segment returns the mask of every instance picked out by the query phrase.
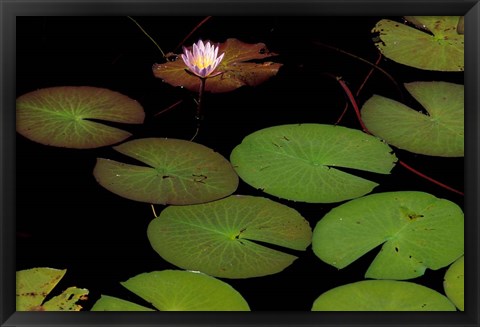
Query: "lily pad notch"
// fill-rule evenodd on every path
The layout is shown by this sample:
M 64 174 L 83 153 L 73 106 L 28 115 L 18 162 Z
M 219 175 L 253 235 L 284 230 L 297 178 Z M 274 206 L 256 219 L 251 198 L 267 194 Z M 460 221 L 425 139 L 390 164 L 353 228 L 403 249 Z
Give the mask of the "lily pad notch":
M 312 203 L 329 203 L 338 202 L 362 196 L 372 191 L 379 184 L 342 170 L 352 169 L 386 175 L 390 173 L 397 159 L 389 146 L 377 138 L 357 130 L 339 126 L 316 124 L 297 124 L 270 127 L 255 132 L 245 137 L 240 145 L 236 146 L 230 155 L 230 159 L 236 171 L 242 180 L 253 187 L 271 195 L 290 200 Z
M 99 157 L 93 173 L 98 183 L 108 190 L 118 195 L 131 200 L 153 204 L 167 204 L 182 205 L 202 203 L 219 199 L 231 194 L 238 188 L 238 178 L 229 161 L 212 149 L 197 143 L 176 139 L 147 138 L 129 141 L 114 147 L 115 150 L 146 165 L 129 164 Z
M 270 247 L 267 244 L 304 252 L 311 242 L 311 229 L 308 222 L 294 209 L 265 198 L 239 195 L 233 195 L 223 199 L 202 204 L 182 206 L 170 206 L 163 210 L 159 216 L 150 222 L 147 232 L 148 238 L 154 250 L 165 260 L 183 269 L 199 271 L 212 276 L 223 278 L 246 278 L 264 276 L 278 273 L 293 263 L 299 257 Z
M 16 105 L 16 131 L 30 140 L 46 145 L 69 148 L 86 149 L 111 145 L 123 141 L 132 135 L 128 132 L 96 121 L 100 121 L 127 124 L 142 124 L 145 116 L 142 106 L 136 101 L 122 94 L 107 89 L 87 86 L 62 86 L 41 89 L 27 93 L 17 98 Z

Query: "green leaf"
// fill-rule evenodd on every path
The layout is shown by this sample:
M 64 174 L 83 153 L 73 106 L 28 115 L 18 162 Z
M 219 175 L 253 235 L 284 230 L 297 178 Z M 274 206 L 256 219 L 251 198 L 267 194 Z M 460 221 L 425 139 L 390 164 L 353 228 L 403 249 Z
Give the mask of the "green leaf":
M 78 301 L 86 299 L 86 295 L 89 293 L 87 289 L 82 289 L 75 287 L 69 287 L 59 295 L 54 297 L 48 301 L 44 303 L 43 308 L 46 311 L 80 311 L 83 307 L 75 303 Z
M 33 141 L 46 145 L 61 147 L 84 149 L 105 146 L 120 142 L 130 137 L 131 133 L 91 120 L 100 120 L 119 123 L 136 124 L 143 124 L 144 116 L 143 108 L 134 100 L 124 95 L 107 89 L 84 86 L 80 87 L 72 86 L 63 86 L 42 89 L 27 93 L 17 98 L 16 107 L 16 116 L 17 120 L 16 127 L 18 133 Z
M 230 159 L 239 176 L 248 184 L 269 194 L 290 200 L 314 203 L 326 203 L 337 202 L 361 196 L 372 191 L 378 184 L 343 171 L 342 168 L 348 168 L 388 175 L 397 159 L 391 152 L 391 148 L 376 138 L 356 130 L 339 126 L 315 124 L 297 124 L 271 127 L 257 131 L 249 135 L 232 151 Z
M 235 195 L 224 199 L 204 204 L 185 206 L 170 206 L 163 210 L 159 217 L 150 222 L 147 233 L 150 243 L 156 252 L 167 261 L 179 267 L 190 270 L 197 270 L 212 276 L 228 278 L 245 278 L 261 276 L 278 273 L 291 264 L 298 257 L 255 243 L 259 241 L 300 251 L 304 251 L 311 242 L 311 230 L 307 221 L 295 210 L 265 198 Z
M 146 307 L 118 298 L 105 295 L 101 295 L 100 299 L 92 306 L 91 311 L 156 311 Z
M 312 311 L 455 311 L 455 308 L 449 300 L 441 294 L 429 288 L 409 282 L 398 281 L 368 280 L 353 283 L 337 287 L 324 293 L 317 298 L 313 304 Z
M 455 305 L 460 311 L 464 311 L 464 255 L 458 259 L 450 266 L 445 275 L 444 280 L 444 289 L 447 296 Z
M 388 143 L 402 149 L 412 152 L 426 155 L 448 157 L 462 157 L 464 153 L 464 86 L 445 82 L 412 82 L 404 85 L 412 95 L 426 110 L 429 114 L 422 114 L 396 101 L 381 96 L 375 95 L 366 102 L 361 110 L 362 118 L 368 130 L 373 134 L 383 139 Z
M 426 30 L 422 30 L 407 26 L 407 25 L 386 19 L 379 21 L 373 29 L 371 33 L 379 33 L 379 38 L 375 40 L 375 44 L 380 51 L 388 58 L 399 63 L 421 69 L 439 71 L 464 71 L 464 35 L 457 32 L 457 27 L 460 17 L 458 16 L 415 16 L 415 23 L 422 26 Z
M 213 277 L 200 273 L 196 272 L 168 270 L 140 274 L 120 284 L 126 288 L 150 303 L 156 308 L 162 311 L 250 311 L 248 304 L 242 296 L 228 284 Z M 147 308 L 114 298 L 109 297 L 99 300 L 92 309 L 94 311 L 112 311 L 125 308 L 135 311 L 146 311 Z
M 256 86 L 266 81 L 276 75 L 282 64 L 271 62 L 247 62 L 253 60 L 262 60 L 276 55 L 277 54 L 269 52 L 264 43 L 251 44 L 245 43 L 236 39 L 230 38 L 224 43 L 219 43 L 219 50 L 218 54 L 225 53 L 224 58 L 215 71 L 222 72 L 221 75 L 207 79 L 205 87 L 205 90 L 213 93 L 220 93 L 232 91 L 243 86 Z M 153 65 L 153 72 L 155 76 L 174 86 L 181 86 L 192 91 L 198 92 L 200 84 L 200 80 L 197 76 L 193 76 L 186 72 L 187 67 L 179 55 L 177 60 Z
M 144 163 L 149 166 L 140 166 L 99 158 L 93 172 L 98 183 L 113 193 L 132 200 L 156 204 L 174 204 L 179 205 L 201 203 L 218 199 L 232 194 L 238 186 L 238 177 L 229 162 L 222 156 L 211 149 L 199 144 L 183 140 L 171 139 L 147 138 L 130 141 L 114 147 L 116 151 Z
M 374 194 L 350 201 L 333 209 L 318 222 L 313 232 L 312 247 L 315 254 L 323 261 L 340 269 L 345 267 L 379 245 L 383 244 L 379 253 L 366 272 L 365 277 L 380 279 L 409 279 L 423 275 L 427 267 L 434 270 L 447 266 L 464 253 L 464 220 L 462 210 L 454 203 L 423 192 L 406 191 Z
M 49 268 L 32 268 L 32 269 L 17 271 L 16 274 L 16 311 L 79 311 L 82 307 L 75 303 L 81 300 L 85 300 L 89 290 L 70 287 L 61 294 L 44 303 L 45 299 L 66 273 L 66 270 L 61 270 Z

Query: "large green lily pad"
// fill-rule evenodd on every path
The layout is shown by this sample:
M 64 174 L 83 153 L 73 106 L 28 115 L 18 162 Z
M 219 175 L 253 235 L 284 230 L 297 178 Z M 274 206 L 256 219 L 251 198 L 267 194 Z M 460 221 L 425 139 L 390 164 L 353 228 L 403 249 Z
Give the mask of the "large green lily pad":
M 142 124 L 144 119 L 144 110 L 138 102 L 124 95 L 107 89 L 87 86 L 62 86 L 36 90 L 23 95 L 17 98 L 16 107 L 16 116 L 17 120 L 16 127 L 18 133 L 33 141 L 46 145 L 61 147 L 85 149 L 111 145 L 122 141 L 130 137 L 130 133 L 92 120 L 99 120 L 109 122 L 132 124 Z
M 444 289 L 447 296 L 455 305 L 459 310 L 464 311 L 464 255 L 458 259 L 450 266 L 445 275 L 444 280 Z
M 460 16 L 414 16 L 414 23 L 421 26 L 424 30 L 415 28 L 401 23 L 386 19 L 379 21 L 371 32 L 378 34 L 378 39 L 375 39 L 375 45 L 386 57 L 399 63 L 421 69 L 440 71 L 464 71 L 464 35 L 457 32 Z
M 216 71 L 221 72 L 223 74 L 207 79 L 205 90 L 214 93 L 220 93 L 232 91 L 243 86 L 256 86 L 266 81 L 276 75 L 282 64 L 268 61 L 258 62 L 250 62 L 253 60 L 264 60 L 277 54 L 268 51 L 264 43 L 251 44 L 245 43 L 236 39 L 230 38 L 226 42 L 218 44 L 219 48 L 218 54 L 225 54 Z M 176 60 L 154 65 L 153 70 L 154 76 L 162 79 L 166 82 L 174 86 L 181 86 L 192 91 L 198 92 L 200 84 L 200 80 L 197 76 L 193 76 L 185 71 L 187 67 L 179 55 Z
M 148 227 L 148 238 L 155 251 L 165 260 L 184 269 L 200 271 L 212 276 L 228 278 L 247 278 L 268 275 L 278 273 L 291 264 L 297 257 L 254 242 L 259 241 L 295 250 L 304 251 L 311 242 L 311 230 L 308 222 L 296 211 L 286 206 L 265 198 L 235 195 L 224 199 L 203 204 L 184 206 L 170 206 L 163 210 L 158 218 L 153 219 Z
M 50 268 L 32 268 L 32 269 L 16 271 L 16 311 L 80 311 L 83 307 L 76 303 L 80 300 L 85 300 L 89 292 L 88 290 L 75 287 L 69 287 L 59 295 L 54 297 L 47 301 L 45 299 L 63 277 L 67 270 L 62 270 Z
M 370 132 L 383 139 L 388 143 L 402 149 L 412 152 L 426 155 L 448 157 L 462 157 L 464 153 L 464 86 L 445 82 L 414 82 L 405 84 L 406 88 L 419 103 L 424 107 L 428 114 L 424 114 L 414 110 L 399 102 L 381 96 L 375 95 L 364 104 L 361 111 L 362 119 Z
M 239 176 L 248 184 L 269 194 L 290 200 L 314 203 L 326 203 L 337 202 L 361 196 L 371 192 L 378 184 L 342 170 L 342 168 L 348 168 L 388 175 L 397 160 L 390 147 L 375 137 L 366 134 L 360 131 L 339 126 L 315 124 L 297 124 L 271 127 L 257 131 L 245 137 L 241 144 L 234 148 L 231 154 L 230 159 Z
M 179 205 L 201 203 L 218 199 L 232 194 L 238 186 L 238 177 L 227 159 L 208 147 L 189 141 L 173 139 L 147 138 L 130 141 L 119 145 L 113 148 L 119 152 L 146 164 L 145 166 L 134 165 L 101 158 L 97 158 L 97 163 L 94 169 L 94 175 L 98 183 L 113 193 L 132 200 L 156 204 L 174 204 Z
M 312 311 L 455 311 L 453 304 L 443 295 L 429 288 L 413 283 L 400 281 L 371 280 L 357 282 L 341 286 L 328 291 L 319 296 L 313 304 Z
M 213 277 L 197 272 L 170 270 L 166 270 L 140 274 L 120 284 L 126 288 L 150 303 L 156 308 L 161 311 L 250 311 L 248 304 L 240 294 L 228 284 Z M 92 311 L 116 311 L 120 309 L 123 311 L 150 311 L 151 309 L 120 299 L 108 296 L 104 296 L 92 307 Z
M 340 269 L 345 267 L 376 247 L 383 244 L 382 248 L 366 272 L 365 277 L 379 279 L 395 279 L 400 280 L 413 278 L 423 275 L 427 268 L 435 270 L 449 265 L 464 253 L 464 220 L 462 210 L 453 202 L 435 197 L 427 193 L 412 191 L 373 194 L 350 201 L 333 209 L 318 222 L 313 232 L 312 247 L 315 254 L 323 261 Z

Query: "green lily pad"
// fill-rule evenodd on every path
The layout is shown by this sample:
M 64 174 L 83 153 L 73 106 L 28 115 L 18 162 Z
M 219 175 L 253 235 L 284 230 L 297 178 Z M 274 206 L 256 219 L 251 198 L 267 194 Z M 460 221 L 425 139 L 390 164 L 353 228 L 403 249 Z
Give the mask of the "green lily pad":
M 312 247 L 315 254 L 323 261 L 340 269 L 345 267 L 376 247 L 383 244 L 381 250 L 368 269 L 365 275 L 366 278 L 403 280 L 417 277 L 423 275 L 427 267 L 434 270 L 447 266 L 464 253 L 464 220 L 462 210 L 454 203 L 423 192 L 406 191 L 374 194 L 350 201 L 333 209 L 318 222 L 313 232 Z
M 149 308 L 118 298 L 105 295 L 102 294 L 99 300 L 92 306 L 91 311 L 156 311 L 153 309 Z
M 455 305 L 460 311 L 464 311 L 464 255 L 458 259 L 450 266 L 445 275 L 444 280 L 444 289 L 447 296 Z
M 158 218 L 153 219 L 148 227 L 148 238 L 155 251 L 165 260 L 184 269 L 200 271 L 212 276 L 228 278 L 247 278 L 268 275 L 278 273 L 291 264 L 297 257 L 259 244 L 254 241 L 259 241 L 295 250 L 303 251 L 311 244 L 311 229 L 308 222 L 295 210 L 265 198 L 235 195 L 216 201 L 203 204 L 184 206 L 170 206 L 163 210 Z
M 444 71 L 464 71 L 464 35 L 457 32 L 460 16 L 414 16 L 414 23 L 423 27 L 426 31 L 419 29 L 397 22 L 386 19 L 379 21 L 373 29 L 372 33 L 379 33 L 379 38 L 375 40 L 375 44 L 380 51 L 388 58 L 398 63 L 425 70 Z
M 413 82 L 405 84 L 406 88 L 412 95 L 426 110 L 428 114 L 415 111 L 401 103 L 381 96 L 375 95 L 364 104 L 361 111 L 362 118 L 368 130 L 373 134 L 383 139 L 388 143 L 399 148 L 412 152 L 426 155 L 448 157 L 464 157 L 464 86 L 445 82 Z
M 215 278 L 202 273 L 185 271 L 167 270 L 140 274 L 120 284 L 126 288 L 150 303 L 156 308 L 161 311 L 250 311 L 248 304 L 240 294 L 228 284 Z M 129 311 L 146 311 L 151 309 L 123 300 L 115 298 L 102 296 L 102 298 L 92 307 L 92 311 L 114 311 L 125 308 Z
M 129 141 L 113 148 L 119 152 L 146 164 L 147 166 L 132 165 L 107 159 L 99 158 L 93 172 L 98 183 L 108 190 L 127 199 L 154 204 L 174 204 L 179 205 L 201 203 L 218 199 L 232 194 L 238 186 L 238 178 L 229 161 L 218 153 L 207 147 L 189 141 L 174 139 L 147 138 Z
M 226 53 L 216 70 L 223 73 L 214 77 L 208 78 L 205 86 L 205 90 L 213 93 L 220 93 L 232 91 L 243 86 L 256 86 L 266 81 L 276 75 L 282 64 L 268 61 L 260 62 L 248 62 L 254 60 L 264 60 L 269 57 L 276 56 L 276 54 L 268 51 L 267 47 L 263 43 L 251 44 L 245 43 L 236 39 L 230 38 L 226 42 L 218 44 L 219 48 L 218 54 Z M 176 60 L 154 65 L 153 70 L 154 76 L 162 79 L 166 82 L 174 86 L 181 86 L 192 91 L 198 92 L 200 85 L 200 80 L 197 76 L 193 76 L 185 71 L 187 67 L 179 55 Z
M 337 287 L 324 293 L 317 298 L 313 304 L 312 311 L 455 311 L 453 304 L 443 295 L 429 288 L 410 282 L 378 280 L 367 280 L 353 283 Z
M 290 200 L 314 203 L 326 203 L 337 202 L 361 196 L 370 192 L 379 184 L 343 171 L 342 168 L 348 168 L 383 174 L 389 174 L 397 160 L 390 147 L 375 137 L 366 134 L 360 131 L 339 126 L 315 124 L 297 124 L 271 127 L 257 131 L 245 137 L 241 144 L 234 148 L 231 154 L 230 159 L 240 178 L 248 184 L 269 194 Z
M 32 268 L 32 269 L 16 271 L 16 311 L 80 311 L 82 307 L 76 303 L 80 300 L 85 300 L 88 294 L 88 290 L 75 287 L 70 287 L 59 295 L 54 297 L 48 301 L 44 302 L 46 298 L 66 273 L 66 270 L 61 270 L 49 268 Z
M 128 132 L 92 120 L 100 120 L 118 123 L 135 124 L 143 124 L 144 112 L 140 104 L 134 100 L 124 95 L 107 89 L 84 86 L 79 87 L 73 86 L 63 86 L 41 89 L 27 93 L 17 98 L 16 107 L 16 130 L 22 135 L 31 140 L 45 145 L 61 147 L 84 149 L 105 146 L 121 142 L 132 135 Z

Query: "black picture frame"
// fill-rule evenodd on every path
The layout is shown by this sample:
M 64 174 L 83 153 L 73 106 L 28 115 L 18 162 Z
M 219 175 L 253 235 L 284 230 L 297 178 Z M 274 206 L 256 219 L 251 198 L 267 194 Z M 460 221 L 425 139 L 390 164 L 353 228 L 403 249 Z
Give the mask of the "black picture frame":
M 2 27 L 1 46 L 1 81 L 0 98 L 2 102 L 0 124 L 0 138 L 1 150 L 0 173 L 1 196 L 0 200 L 1 222 L 0 322 L 2 326 L 119 326 L 280 326 L 303 326 L 390 325 L 443 325 L 480 326 L 478 268 L 480 243 L 478 236 L 480 232 L 478 221 L 479 151 L 479 99 L 480 77 L 479 71 L 480 7 L 477 1 L 440 0 L 402 1 L 345 1 L 341 0 L 319 1 L 192 1 L 134 1 L 33 1 L 1 1 L 0 6 Z M 466 148 L 465 179 L 466 265 L 465 311 L 461 313 L 352 313 L 348 312 L 336 313 L 287 312 L 215 313 L 176 312 L 159 314 L 117 312 L 84 312 L 80 314 L 59 312 L 15 312 L 15 170 L 15 17 L 25 15 L 49 16 L 104 15 L 158 16 L 165 15 L 281 15 L 287 16 L 306 15 L 326 16 L 333 15 L 349 15 L 353 16 L 372 15 L 465 15 L 465 60 Z

